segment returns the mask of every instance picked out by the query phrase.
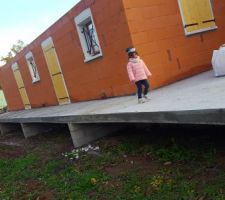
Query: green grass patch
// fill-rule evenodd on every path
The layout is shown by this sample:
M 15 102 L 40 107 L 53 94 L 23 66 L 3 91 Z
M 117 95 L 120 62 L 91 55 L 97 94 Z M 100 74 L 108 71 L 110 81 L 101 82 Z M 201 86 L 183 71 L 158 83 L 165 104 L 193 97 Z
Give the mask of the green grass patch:
M 131 137 L 124 137 L 114 138 L 115 143 L 105 140 L 98 142 L 100 149 L 99 155 L 83 153 L 78 160 L 71 160 L 61 156 L 62 152 L 56 154 L 44 149 L 41 152 L 40 149 L 26 152 L 32 152 L 14 159 L 0 158 L 0 199 L 8 200 L 15 199 L 29 199 L 33 200 L 44 198 L 49 199 L 96 200 L 100 199 L 115 200 L 195 200 L 221 200 L 225 199 L 225 164 L 216 162 L 223 157 L 223 153 L 217 151 L 216 146 L 211 144 L 194 146 L 186 143 L 178 138 L 169 138 L 161 142 L 158 140 L 151 140 L 151 142 L 146 142 L 143 138 Z M 172 162 L 168 166 L 164 163 L 168 161 Z M 4 148 L 2 152 L 6 152 L 8 148 Z M 45 154 L 46 159 L 42 159 Z

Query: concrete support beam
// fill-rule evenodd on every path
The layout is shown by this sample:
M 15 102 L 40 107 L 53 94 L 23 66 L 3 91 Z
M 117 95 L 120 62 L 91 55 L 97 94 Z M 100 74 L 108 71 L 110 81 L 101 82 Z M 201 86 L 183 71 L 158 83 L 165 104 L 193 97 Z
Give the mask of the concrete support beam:
M 1 134 L 6 134 L 15 132 L 19 132 L 21 131 L 21 127 L 20 124 L 16 123 L 1 123 L 0 126 L 0 130 Z
M 68 123 L 68 125 L 72 139 L 73 143 L 75 147 L 79 147 L 88 143 L 96 140 L 100 138 L 111 134 L 114 132 L 123 128 L 123 125 L 111 124 L 80 124 Z
M 52 130 L 52 126 L 48 124 L 34 123 L 21 123 L 22 130 L 25 138 L 28 138 L 36 135 L 39 134 L 43 133 L 48 132 L 51 130 Z

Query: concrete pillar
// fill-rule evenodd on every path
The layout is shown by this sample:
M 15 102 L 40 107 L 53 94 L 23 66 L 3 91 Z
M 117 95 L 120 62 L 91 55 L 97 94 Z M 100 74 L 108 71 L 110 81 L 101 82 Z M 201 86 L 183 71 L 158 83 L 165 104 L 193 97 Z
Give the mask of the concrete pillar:
M 0 130 L 1 134 L 4 134 L 16 132 L 21 132 L 21 128 L 20 124 L 14 123 L 1 123 L 0 126 Z
M 72 139 L 73 143 L 75 147 L 79 147 L 88 143 L 96 140 L 100 138 L 108 135 L 113 133 L 113 132 L 117 131 L 123 127 L 122 125 L 108 124 L 80 124 L 68 123 L 68 125 Z
M 22 123 L 21 125 L 23 133 L 25 138 L 28 138 L 34 136 L 38 134 L 44 133 L 49 131 L 52 130 L 52 126 L 48 124 L 36 123 Z

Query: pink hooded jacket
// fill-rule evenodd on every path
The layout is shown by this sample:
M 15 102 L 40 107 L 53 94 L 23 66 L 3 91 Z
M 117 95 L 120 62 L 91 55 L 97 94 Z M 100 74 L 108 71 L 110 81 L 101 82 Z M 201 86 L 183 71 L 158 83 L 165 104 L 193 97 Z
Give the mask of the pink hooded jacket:
M 127 63 L 127 68 L 128 74 L 130 81 L 133 81 L 138 82 L 136 81 L 147 79 L 147 77 L 152 75 L 151 72 L 150 72 L 142 59 L 139 59 L 139 62 L 132 62 L 132 60 L 129 60 L 128 65 Z

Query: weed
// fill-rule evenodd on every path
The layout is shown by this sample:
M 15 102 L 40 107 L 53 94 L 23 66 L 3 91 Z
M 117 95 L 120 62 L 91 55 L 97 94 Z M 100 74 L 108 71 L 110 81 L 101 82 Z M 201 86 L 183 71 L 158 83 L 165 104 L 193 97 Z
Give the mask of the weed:
M 159 190 L 163 183 L 163 181 L 164 181 L 162 176 L 153 176 L 151 181 L 150 184 L 153 188 L 155 190 Z
M 176 146 L 178 145 L 174 145 L 171 147 L 167 148 L 163 147 L 155 151 L 155 155 L 157 155 L 161 161 L 188 161 L 195 160 L 196 158 L 195 154 L 193 152 L 186 149 L 182 147 Z
M 225 176 L 223 163 L 217 166 L 215 160 L 219 155 L 214 145 L 193 146 L 196 148 L 190 148 L 190 145 L 176 138 L 163 141 L 159 140 L 148 143 L 140 139 L 129 137 L 125 137 L 112 144 L 108 144 L 103 142 L 99 144 L 101 151 L 96 154 L 88 154 L 83 151 L 73 151 L 63 155 L 67 158 L 73 157 L 72 161 L 68 160 L 61 156 L 62 152 L 53 154 L 48 150 L 31 151 L 31 154 L 24 153 L 25 156 L 14 159 L 6 159 L 0 158 L 0 199 L 8 200 L 15 199 L 38 199 L 44 191 L 48 191 L 54 199 L 71 199 L 94 200 L 98 199 L 117 200 L 122 200 L 126 199 L 133 200 L 198 200 L 202 197 L 206 199 L 221 200 L 225 200 Z M 158 161 L 171 161 L 171 165 L 165 165 Z M 7 146 L 2 151 L 7 152 Z M 77 153 L 79 153 L 79 159 L 76 159 Z M 43 154 L 48 158 L 43 160 Z

